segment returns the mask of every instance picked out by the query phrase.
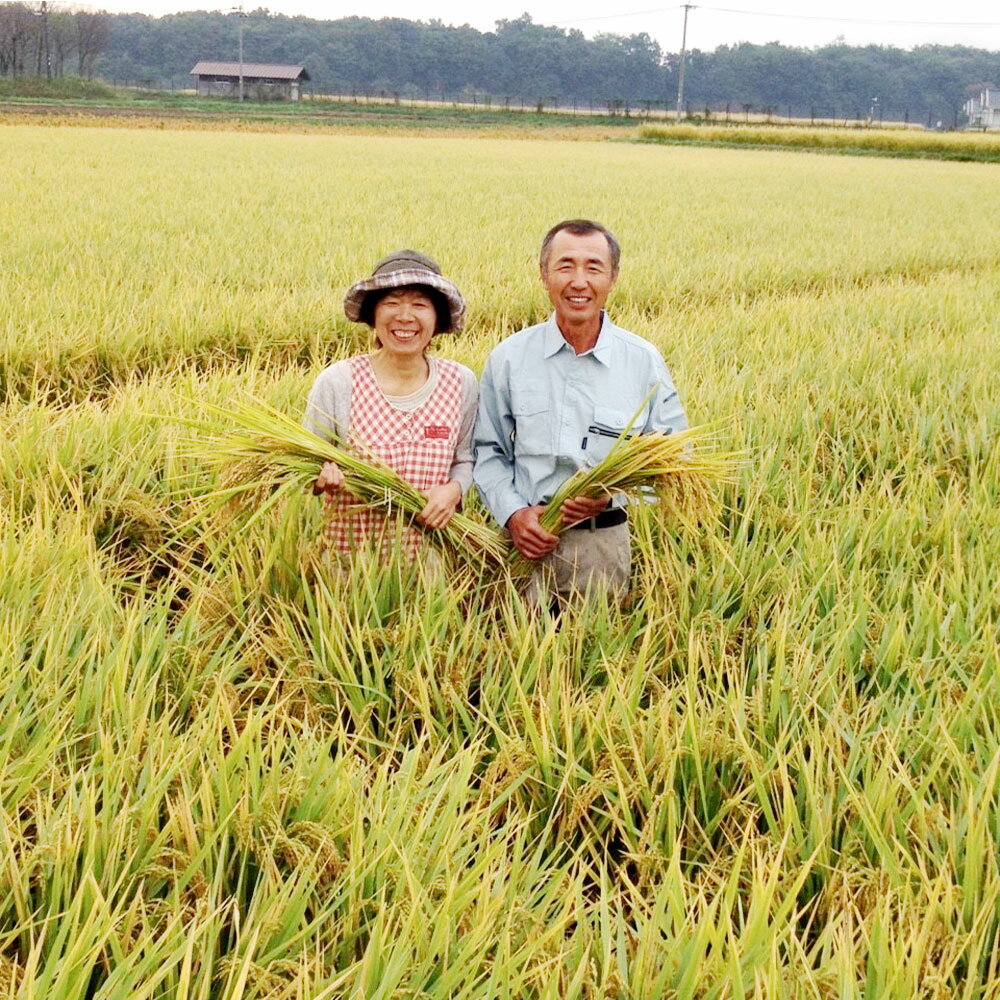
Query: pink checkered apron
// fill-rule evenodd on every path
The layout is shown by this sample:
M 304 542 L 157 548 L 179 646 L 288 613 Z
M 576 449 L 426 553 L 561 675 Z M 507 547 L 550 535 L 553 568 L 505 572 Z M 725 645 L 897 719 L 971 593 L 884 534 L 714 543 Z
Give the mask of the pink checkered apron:
M 349 423 L 349 438 L 358 455 L 373 457 L 392 468 L 418 490 L 425 492 L 431 487 L 449 482 L 459 433 L 462 390 L 458 364 L 437 358 L 437 385 L 429 398 L 415 410 L 408 413 L 396 409 L 389 404 L 377 382 L 369 356 L 351 358 L 352 390 Z M 348 553 L 375 540 L 383 550 L 396 541 L 395 529 L 383 511 L 357 507 L 342 491 L 327 498 L 328 517 L 324 533 L 324 545 L 336 552 Z M 420 542 L 420 530 L 408 527 L 402 536 L 406 551 L 413 558 Z

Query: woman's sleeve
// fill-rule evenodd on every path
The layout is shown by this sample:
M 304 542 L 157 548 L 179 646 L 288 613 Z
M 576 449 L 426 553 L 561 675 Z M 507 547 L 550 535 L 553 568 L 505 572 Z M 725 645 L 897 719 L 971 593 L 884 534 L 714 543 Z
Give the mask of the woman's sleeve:
M 459 434 L 450 474 L 450 478 L 461 485 L 463 497 L 472 484 L 472 471 L 474 462 L 473 445 L 475 423 L 478 405 L 478 383 L 472 371 L 462 366 L 462 392 Z
M 347 361 L 340 361 L 321 372 L 314 383 L 308 397 L 305 414 L 302 423 L 307 429 L 328 440 L 345 440 L 348 432 L 352 388 L 350 366 Z

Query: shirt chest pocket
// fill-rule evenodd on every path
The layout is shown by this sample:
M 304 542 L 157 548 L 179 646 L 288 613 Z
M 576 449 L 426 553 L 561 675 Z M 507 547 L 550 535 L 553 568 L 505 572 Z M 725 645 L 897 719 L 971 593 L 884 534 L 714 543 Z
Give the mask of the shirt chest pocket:
M 514 442 L 515 452 L 519 454 L 549 454 L 552 450 L 552 426 L 549 417 L 549 402 L 544 381 L 525 379 L 513 388 L 511 399 L 511 410 L 514 421 Z
M 587 444 L 586 451 L 589 464 L 595 464 L 605 458 L 632 418 L 632 413 L 618 408 L 603 406 L 594 406 L 593 419 L 587 429 Z

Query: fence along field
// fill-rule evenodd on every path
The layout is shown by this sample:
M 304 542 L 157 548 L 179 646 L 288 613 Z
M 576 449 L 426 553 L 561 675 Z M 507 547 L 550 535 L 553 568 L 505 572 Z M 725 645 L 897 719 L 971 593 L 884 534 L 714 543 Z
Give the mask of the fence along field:
M 598 144 L 14 128 L 1 146 L 0 225 L 5 437 L 0 446 L 3 686 L 0 690 L 0 989 L 24 997 L 996 997 L 1000 923 L 998 657 L 1000 530 L 997 212 L 992 176 L 983 166 Z M 494 341 L 546 309 L 532 269 L 536 243 L 550 221 L 585 212 L 616 228 L 626 249 L 614 317 L 662 346 L 694 422 L 722 421 L 720 446 L 748 452 L 718 524 L 697 533 L 639 520 L 634 601 L 626 613 L 586 608 L 555 632 L 533 621 L 515 596 L 487 597 L 462 575 L 444 588 L 388 567 L 338 580 L 316 559 L 313 497 L 244 532 L 235 522 L 221 553 L 182 526 L 213 482 L 186 454 L 183 419 L 251 393 L 295 413 L 319 367 L 364 343 L 339 316 L 342 289 L 387 249 L 410 243 L 434 254 L 470 297 L 469 332 L 441 349 L 478 369 Z

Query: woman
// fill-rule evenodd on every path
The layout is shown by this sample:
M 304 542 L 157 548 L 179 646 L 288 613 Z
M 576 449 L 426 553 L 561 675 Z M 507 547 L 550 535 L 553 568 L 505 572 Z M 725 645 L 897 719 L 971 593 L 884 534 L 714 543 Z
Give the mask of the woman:
M 465 306 L 460 292 L 431 258 L 411 250 L 400 250 L 378 261 L 371 276 L 354 284 L 345 295 L 344 308 L 347 318 L 373 326 L 376 340 L 375 351 L 337 362 L 320 373 L 309 395 L 305 424 L 321 436 L 336 438 L 388 465 L 428 498 L 417 519 L 428 528 L 440 529 L 447 524 L 471 484 L 472 442 L 478 393 L 475 376 L 467 367 L 426 353 L 434 334 L 461 330 Z M 385 540 L 385 519 L 376 510 L 352 508 L 352 498 L 342 490 L 343 473 L 334 462 L 324 463 L 314 489 L 325 494 L 329 515 L 324 537 L 328 546 L 344 554 L 373 538 Z M 419 534 L 409 531 L 408 551 L 415 553 Z

